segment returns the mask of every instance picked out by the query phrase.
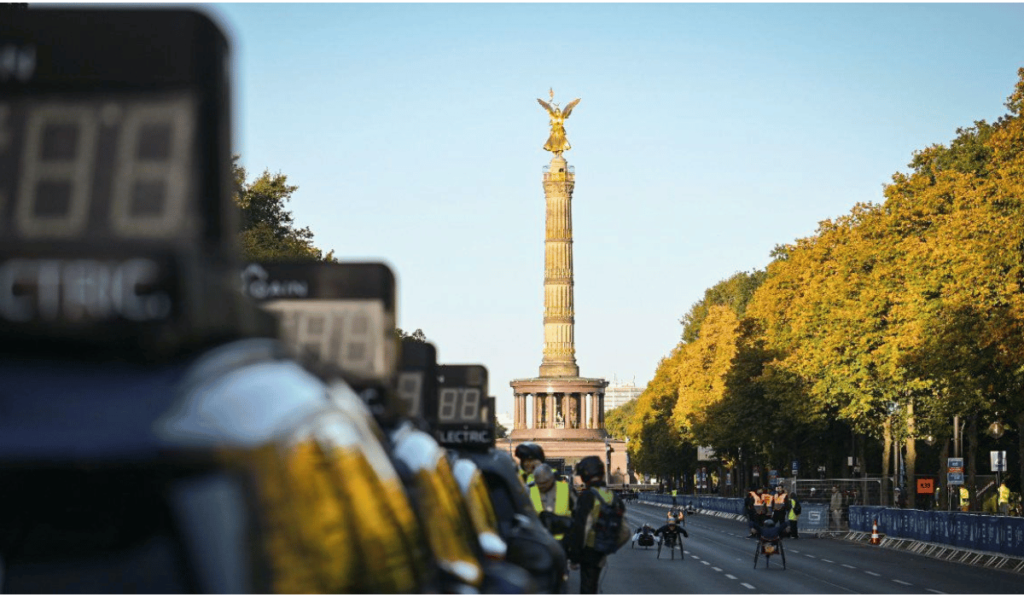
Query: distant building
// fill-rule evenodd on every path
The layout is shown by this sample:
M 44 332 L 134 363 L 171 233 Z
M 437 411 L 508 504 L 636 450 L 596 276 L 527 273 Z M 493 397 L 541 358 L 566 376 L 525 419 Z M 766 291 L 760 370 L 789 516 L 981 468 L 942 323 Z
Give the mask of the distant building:
M 501 412 L 496 414 L 496 418 L 497 422 L 503 426 L 510 434 L 514 428 L 514 422 L 511 413 L 507 412 Z
M 646 387 L 637 387 L 632 381 L 619 383 L 616 379 L 605 389 L 604 404 L 604 410 L 605 412 L 618 407 L 640 396 Z

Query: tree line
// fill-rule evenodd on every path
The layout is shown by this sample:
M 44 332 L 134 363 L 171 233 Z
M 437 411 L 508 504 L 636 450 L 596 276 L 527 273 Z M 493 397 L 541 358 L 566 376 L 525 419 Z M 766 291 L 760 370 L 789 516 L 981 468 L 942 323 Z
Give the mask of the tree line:
M 754 469 L 789 471 L 791 461 L 799 461 L 803 477 L 816 475 L 817 466 L 825 466 L 830 477 L 853 475 L 850 456 L 864 474 L 881 475 L 883 503 L 891 503 L 890 464 L 898 451 L 905 464 L 911 508 L 915 500 L 914 477 L 920 471 L 937 476 L 944 487 L 954 415 L 962 420 L 967 486 L 974 493 L 979 463 L 989 464 L 984 447 L 1004 449 L 1016 438 L 1016 449 L 1007 450 L 1014 474 L 1009 485 L 1018 490 L 1024 467 L 1024 311 L 1024 67 L 1002 117 L 990 124 L 982 120 L 959 130 L 950 145 L 936 144 L 914 153 L 907 173 L 896 173 L 885 187 L 883 203 L 858 203 L 847 214 L 821 222 L 815 234 L 775 248 L 767 269 L 738 273 L 707 290 L 682 319 L 682 340 L 658 365 L 654 378 L 629 411 L 608 413 L 608 430 L 619 437 L 630 437 L 629 452 L 635 471 L 668 478 L 696 470 L 696 446 L 713 447 L 735 488 L 746 489 Z M 1011 430 L 999 443 L 983 433 L 994 422 Z

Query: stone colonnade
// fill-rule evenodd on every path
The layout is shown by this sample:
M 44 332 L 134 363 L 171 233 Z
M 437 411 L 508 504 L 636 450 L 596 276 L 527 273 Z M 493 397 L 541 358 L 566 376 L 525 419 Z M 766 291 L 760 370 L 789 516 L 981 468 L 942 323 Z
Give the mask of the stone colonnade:
M 515 430 L 536 429 L 604 429 L 604 392 L 537 392 L 535 393 L 514 393 L 514 426 Z

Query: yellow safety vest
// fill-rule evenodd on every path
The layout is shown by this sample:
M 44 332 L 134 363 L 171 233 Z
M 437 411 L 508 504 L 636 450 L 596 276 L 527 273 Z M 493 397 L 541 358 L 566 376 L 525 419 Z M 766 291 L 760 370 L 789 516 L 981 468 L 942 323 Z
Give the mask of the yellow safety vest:
M 556 493 L 555 498 L 554 514 L 562 516 L 571 516 L 571 512 L 569 508 L 569 499 L 570 495 L 568 482 L 563 481 L 555 481 L 555 488 Z M 540 491 L 535 484 L 530 487 L 530 497 L 536 512 L 541 513 L 544 509 Z M 560 541 L 563 536 L 563 534 L 558 534 L 553 536 Z
M 961 486 L 959 490 L 960 498 L 962 503 L 966 503 L 969 499 L 969 491 L 965 486 Z
M 593 521 L 597 521 L 602 503 L 595 497 L 591 512 L 588 518 L 588 524 L 585 536 L 584 546 L 593 548 L 596 540 L 596 534 L 593 528 Z M 615 498 L 615 494 L 610 490 L 604 487 L 590 487 L 600 494 L 602 498 L 606 503 L 611 504 Z
M 998 503 L 1001 504 L 1005 503 L 1009 504 L 1010 491 L 1008 487 L 1002 484 L 998 489 Z
M 794 508 L 796 505 L 796 500 L 791 498 L 790 509 L 788 515 L 788 519 L 794 521 L 799 519 L 799 515 L 795 513 Z

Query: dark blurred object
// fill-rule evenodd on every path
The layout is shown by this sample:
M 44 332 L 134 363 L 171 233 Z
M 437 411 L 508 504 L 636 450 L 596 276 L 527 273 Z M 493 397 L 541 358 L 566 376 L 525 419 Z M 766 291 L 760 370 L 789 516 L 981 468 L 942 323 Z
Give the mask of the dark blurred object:
M 572 526 L 572 518 L 568 516 L 563 516 L 557 515 L 552 512 L 544 511 L 539 514 L 539 518 L 547 530 L 554 535 L 562 535 L 568 532 Z

